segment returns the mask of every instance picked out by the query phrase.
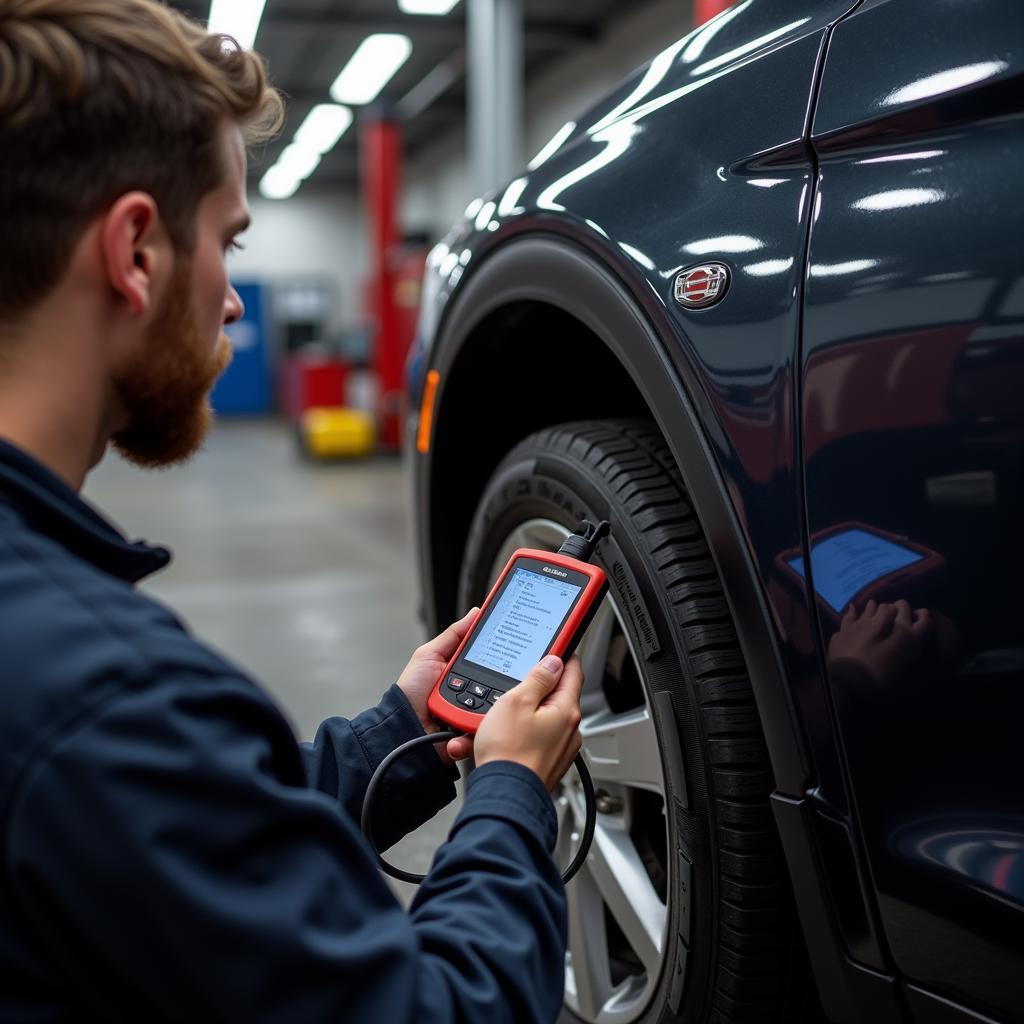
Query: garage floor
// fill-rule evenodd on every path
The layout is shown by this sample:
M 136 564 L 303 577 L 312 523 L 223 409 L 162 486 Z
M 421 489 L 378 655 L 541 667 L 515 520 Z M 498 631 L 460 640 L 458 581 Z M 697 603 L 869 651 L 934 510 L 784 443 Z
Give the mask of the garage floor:
M 415 572 L 409 535 L 405 482 L 398 458 L 381 458 L 345 464 L 319 465 L 300 460 L 291 428 L 268 420 L 219 423 L 205 450 L 188 465 L 160 473 L 142 473 L 110 454 L 91 476 L 83 493 L 130 536 L 169 546 L 176 555 L 170 567 L 143 585 L 188 622 L 196 635 L 241 665 L 273 694 L 288 714 L 300 739 L 310 739 L 321 719 L 333 715 L 350 716 L 377 701 L 424 637 L 416 615 Z M 433 850 L 443 839 L 452 814 L 437 817 L 389 853 L 391 861 L 412 870 L 425 870 Z M 396 882 L 395 888 L 406 899 L 413 888 Z

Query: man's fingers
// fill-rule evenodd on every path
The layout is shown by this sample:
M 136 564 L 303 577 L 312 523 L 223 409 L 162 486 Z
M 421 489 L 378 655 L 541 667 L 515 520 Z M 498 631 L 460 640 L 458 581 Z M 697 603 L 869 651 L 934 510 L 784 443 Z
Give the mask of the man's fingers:
M 581 663 L 578 657 L 574 655 L 566 665 L 561 677 L 555 687 L 544 701 L 545 705 L 558 707 L 564 709 L 578 707 L 582 686 L 584 681 Z
M 900 599 L 895 604 L 896 613 L 894 623 L 909 630 L 913 622 L 911 605 L 904 599 Z
M 451 625 L 435 638 L 422 645 L 420 650 L 433 655 L 437 655 L 447 660 L 454 652 L 471 627 L 474 620 L 480 609 L 474 606 L 459 620 Z
M 517 691 L 528 699 L 533 706 L 538 706 L 555 688 L 563 672 L 564 666 L 561 659 L 553 655 L 547 655 L 532 669 L 523 680 L 512 692 Z
M 470 736 L 462 736 L 448 741 L 446 748 L 448 755 L 455 761 L 463 760 L 471 756 L 473 751 L 473 738 Z
M 887 603 L 883 603 L 878 606 L 874 619 L 877 631 L 877 635 L 883 637 L 888 635 L 891 631 L 897 615 L 897 609 L 894 604 Z

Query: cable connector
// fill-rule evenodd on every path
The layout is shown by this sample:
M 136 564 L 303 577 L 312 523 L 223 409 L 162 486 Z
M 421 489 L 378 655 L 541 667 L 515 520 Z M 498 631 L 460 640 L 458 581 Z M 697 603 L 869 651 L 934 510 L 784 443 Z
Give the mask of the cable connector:
M 589 562 L 596 546 L 600 539 L 609 534 L 610 528 L 608 521 L 603 520 L 596 526 L 588 520 L 583 519 L 576 531 L 568 537 L 559 549 L 559 554 L 563 554 L 581 561 Z

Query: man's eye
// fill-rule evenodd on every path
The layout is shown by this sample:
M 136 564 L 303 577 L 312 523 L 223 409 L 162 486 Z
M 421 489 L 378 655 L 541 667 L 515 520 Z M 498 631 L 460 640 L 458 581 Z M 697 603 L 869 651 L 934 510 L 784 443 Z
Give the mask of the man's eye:
M 228 244 L 226 248 L 227 252 L 236 252 L 244 250 L 245 246 L 240 243 L 236 240 L 231 240 Z

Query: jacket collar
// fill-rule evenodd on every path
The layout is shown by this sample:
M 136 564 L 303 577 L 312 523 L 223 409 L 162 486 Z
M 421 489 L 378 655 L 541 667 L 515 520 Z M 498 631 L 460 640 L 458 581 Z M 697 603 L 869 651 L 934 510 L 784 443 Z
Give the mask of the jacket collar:
M 0 440 L 0 502 L 15 507 L 31 528 L 51 538 L 74 554 L 113 576 L 134 583 L 167 565 L 172 557 L 167 549 L 140 542 L 131 542 L 61 480 L 37 461 L 8 442 Z

